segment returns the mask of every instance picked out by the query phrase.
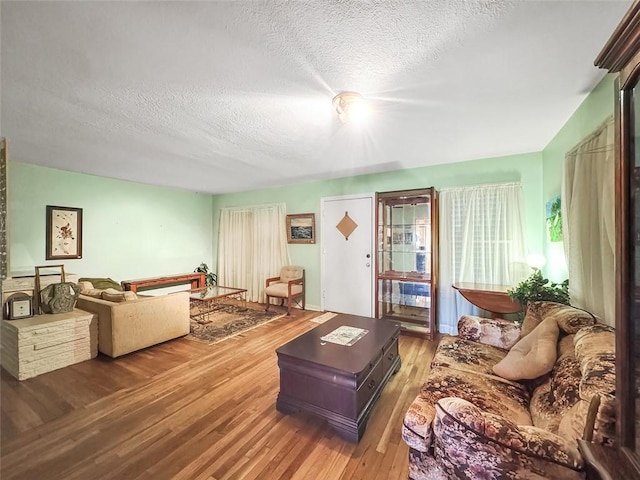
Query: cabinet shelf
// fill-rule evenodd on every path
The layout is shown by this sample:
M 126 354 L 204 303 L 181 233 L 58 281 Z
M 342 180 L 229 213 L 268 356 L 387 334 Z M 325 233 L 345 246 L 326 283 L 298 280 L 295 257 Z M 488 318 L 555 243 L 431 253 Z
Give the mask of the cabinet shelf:
M 437 277 L 436 267 L 437 251 L 437 198 L 435 188 L 379 193 L 377 197 L 377 222 L 376 293 L 376 317 L 400 323 L 403 331 L 431 338 L 435 335 L 435 301 L 431 299 L 436 294 L 433 279 Z
M 388 271 L 378 275 L 378 279 L 383 280 L 396 280 L 406 282 L 420 282 L 431 283 L 431 274 L 414 274 L 411 272 L 394 272 Z

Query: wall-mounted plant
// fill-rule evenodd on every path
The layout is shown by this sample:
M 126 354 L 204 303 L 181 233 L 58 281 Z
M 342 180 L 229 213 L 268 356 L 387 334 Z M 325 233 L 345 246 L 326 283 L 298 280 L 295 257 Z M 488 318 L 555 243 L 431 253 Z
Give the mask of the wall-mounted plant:
M 209 268 L 206 263 L 202 262 L 193 272 L 199 272 L 205 274 L 206 287 L 215 286 L 217 283 L 217 275 L 214 273 L 209 271 Z
M 543 277 L 542 272 L 538 269 L 534 269 L 534 273 L 520 283 L 513 289 L 506 290 L 511 299 L 520 301 L 525 310 L 528 302 L 543 301 L 550 301 L 570 305 L 570 300 L 568 288 L 569 280 L 567 279 L 560 283 L 553 282 Z

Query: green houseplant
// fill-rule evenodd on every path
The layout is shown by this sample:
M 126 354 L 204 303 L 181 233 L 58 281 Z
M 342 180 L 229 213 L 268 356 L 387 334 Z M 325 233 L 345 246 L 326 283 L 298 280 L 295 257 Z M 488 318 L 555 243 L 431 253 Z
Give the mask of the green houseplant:
M 205 275 L 206 286 L 209 287 L 217 285 L 217 275 L 209 270 L 209 268 L 206 263 L 203 262 L 193 271 L 196 272 L 204 273 Z
M 511 299 L 519 301 L 525 310 L 529 302 L 542 301 L 550 301 L 570 305 L 570 300 L 568 288 L 569 280 L 567 279 L 560 283 L 553 282 L 543 277 L 542 272 L 538 269 L 534 269 L 534 272 L 526 279 L 521 282 L 514 288 L 506 291 Z

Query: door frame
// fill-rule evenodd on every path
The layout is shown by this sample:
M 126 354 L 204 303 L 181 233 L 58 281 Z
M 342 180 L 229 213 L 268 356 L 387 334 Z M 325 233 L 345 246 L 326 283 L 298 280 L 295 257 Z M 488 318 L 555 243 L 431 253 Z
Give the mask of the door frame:
M 376 250 L 375 246 L 376 236 L 376 214 L 377 208 L 375 191 L 363 193 L 335 196 L 321 197 L 320 201 L 321 231 L 321 246 L 320 253 L 321 257 L 320 261 L 321 273 L 320 277 L 321 281 L 320 289 L 321 291 L 321 310 L 325 312 L 325 288 L 326 282 L 325 251 L 325 239 L 327 226 L 325 223 L 325 202 L 361 199 L 371 199 L 371 231 L 369 232 L 371 240 L 371 262 L 369 288 L 371 301 L 370 308 L 370 316 L 375 318 L 375 304 L 376 300 L 375 295 L 376 291 L 375 287 L 376 269 Z

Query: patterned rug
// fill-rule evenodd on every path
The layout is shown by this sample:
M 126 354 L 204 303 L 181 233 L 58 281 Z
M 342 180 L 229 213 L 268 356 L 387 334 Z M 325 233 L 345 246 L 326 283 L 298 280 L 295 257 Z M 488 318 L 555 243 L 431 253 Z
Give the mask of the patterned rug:
M 262 309 L 244 308 L 238 305 L 229 304 L 220 306 L 216 311 L 209 314 L 208 318 L 203 319 L 209 323 L 201 323 L 192 317 L 190 332 L 185 338 L 210 344 L 218 343 L 223 340 L 237 335 L 275 319 L 285 315 L 275 311 L 266 312 Z

